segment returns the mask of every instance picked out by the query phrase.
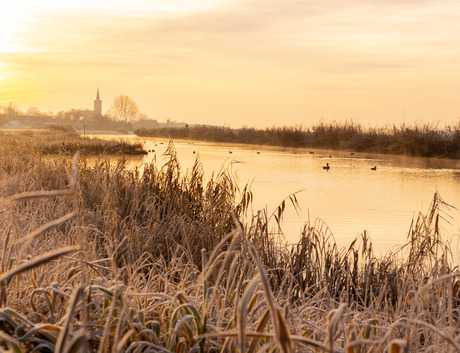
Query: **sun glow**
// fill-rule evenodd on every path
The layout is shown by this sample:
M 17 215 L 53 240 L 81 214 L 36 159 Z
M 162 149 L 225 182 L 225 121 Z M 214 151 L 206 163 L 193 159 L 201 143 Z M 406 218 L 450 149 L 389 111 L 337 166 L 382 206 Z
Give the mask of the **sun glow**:
M 460 5 L 451 0 L 409 2 L 399 5 L 370 3 L 364 6 L 362 1 L 338 2 L 334 8 L 319 2 L 291 0 L 280 1 L 242 0 L 49 0 L 15 0 L 0 10 L 0 100 L 11 100 L 25 110 L 28 104 L 51 110 L 90 105 L 94 86 L 100 81 L 106 105 L 118 94 L 127 94 L 137 101 L 142 111 L 150 117 L 163 116 L 195 123 L 226 124 L 231 121 L 234 126 L 248 123 L 264 126 L 277 125 L 286 117 L 293 124 L 320 119 L 354 119 L 358 121 L 397 120 L 405 110 L 405 120 L 446 119 L 458 115 L 458 94 L 460 78 L 460 54 L 459 23 L 455 15 L 460 13 Z
M 17 29 L 15 19 L 13 18 L 2 18 L 0 22 L 0 53 L 6 53 L 18 51 L 20 50 L 21 46 L 14 42 L 14 38 L 13 37 Z M 0 64 L 1 69 L 3 65 Z
M 107 1 L 107 0 L 82 0 L 78 1 L 70 1 L 65 4 L 69 7 L 113 10 L 149 12 L 166 13 L 203 11 L 219 7 L 231 2 L 228 0 L 201 0 L 192 2 L 188 0 L 171 0 L 167 1 L 159 0 L 138 0 L 134 1 L 116 0 Z

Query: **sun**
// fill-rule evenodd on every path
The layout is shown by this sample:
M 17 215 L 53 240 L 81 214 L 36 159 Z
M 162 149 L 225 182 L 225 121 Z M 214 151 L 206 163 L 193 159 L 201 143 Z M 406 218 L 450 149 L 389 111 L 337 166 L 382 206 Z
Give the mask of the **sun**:
M 16 40 L 15 36 L 19 30 L 18 25 L 17 18 L 8 16 L 0 15 L 0 53 L 7 53 L 21 51 L 23 48 Z

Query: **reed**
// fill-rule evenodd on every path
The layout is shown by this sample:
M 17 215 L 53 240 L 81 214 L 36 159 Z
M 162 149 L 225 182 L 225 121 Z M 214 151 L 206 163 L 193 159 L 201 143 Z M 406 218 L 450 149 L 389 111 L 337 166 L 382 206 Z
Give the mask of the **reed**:
M 72 128 L 58 125 L 53 126 L 46 130 L 28 130 L 17 132 L 2 131 L 1 136 L 3 141 L 11 146 L 26 150 L 31 150 L 37 152 L 42 155 L 53 155 L 58 154 L 72 156 L 77 152 L 83 155 L 140 155 L 147 154 L 141 143 L 131 143 L 122 139 L 116 139 L 110 140 L 93 137 L 82 136 L 76 133 Z
M 251 144 L 306 148 L 321 148 L 362 152 L 368 152 L 398 154 L 404 154 L 414 156 L 460 158 L 460 123 L 455 126 L 446 126 L 441 128 L 437 124 L 395 125 L 382 128 L 365 128 L 356 123 L 346 121 L 314 124 L 310 127 L 297 126 L 274 127 L 263 129 L 248 128 L 232 129 L 227 127 L 205 126 L 198 126 L 179 128 L 138 129 L 134 131 L 138 136 L 147 137 L 158 137 L 176 139 L 202 140 L 216 142 Z
M 168 163 L 160 169 L 154 162 L 140 168 L 128 168 L 123 158 L 114 163 L 103 158 L 91 161 L 83 156 L 71 160 L 63 155 L 41 157 L 40 151 L 24 148 L 35 141 L 29 135 L 12 147 L 4 142 L 0 146 L 0 194 L 3 198 L 0 211 L 0 349 L 18 352 L 158 352 L 294 352 L 444 352 L 459 351 L 460 272 L 451 259 L 450 247 L 443 240 L 440 224 L 448 213 L 448 205 L 436 194 L 430 209 L 413 220 L 407 239 L 399 251 L 377 259 L 372 251 L 372 241 L 364 232 L 345 249 L 338 249 L 328 226 L 319 220 L 305 225 L 298 243 L 290 247 L 277 230 L 286 206 L 297 206 L 295 194 L 288 196 L 271 215 L 264 212 L 246 216 L 253 196 L 248 188 L 240 190 L 233 176 L 224 170 L 205 181 L 199 159 L 191 171 L 181 171 L 172 143 L 167 150 Z

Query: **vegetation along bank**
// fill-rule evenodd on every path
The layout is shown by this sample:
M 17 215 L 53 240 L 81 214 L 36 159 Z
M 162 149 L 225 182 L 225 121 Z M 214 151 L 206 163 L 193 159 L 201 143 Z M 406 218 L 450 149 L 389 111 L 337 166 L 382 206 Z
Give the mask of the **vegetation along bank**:
M 153 162 L 141 170 L 127 168 L 125 157 L 115 163 L 76 154 L 72 161 L 65 149 L 55 149 L 44 158 L 37 137 L 25 135 L 10 141 L 10 136 L 0 135 L 0 329 L 0 349 L 18 352 L 285 352 L 460 352 L 460 285 L 458 267 L 451 261 L 451 251 L 441 234 L 442 219 L 448 208 L 439 195 L 435 195 L 429 212 L 414 219 L 402 251 L 377 258 L 373 253 L 371 240 L 365 232 L 346 248 L 338 249 L 328 228 L 320 221 L 305 225 L 295 246 L 287 246 L 269 215 L 262 211 L 245 223 L 241 222 L 253 196 L 248 189 L 239 190 L 233 176 L 224 171 L 206 182 L 199 161 L 186 173 L 180 169 L 172 143 L 166 153 L 169 162 L 160 168 Z M 48 143 L 62 145 L 62 134 L 48 137 Z M 286 202 L 296 203 L 295 197 L 281 202 L 274 214 L 281 214 Z
M 387 128 L 364 128 L 357 123 L 340 123 L 318 124 L 308 128 L 303 126 L 289 127 L 275 127 L 263 129 L 247 128 L 233 129 L 226 127 L 206 126 L 167 127 L 148 129 L 143 128 L 134 130 L 139 137 L 158 137 L 175 139 L 205 140 L 203 141 L 267 145 L 306 148 L 321 148 L 362 152 L 401 154 L 416 156 L 433 157 L 460 158 L 460 123 L 455 126 L 450 126 L 439 129 L 436 125 L 408 126 L 404 125 Z

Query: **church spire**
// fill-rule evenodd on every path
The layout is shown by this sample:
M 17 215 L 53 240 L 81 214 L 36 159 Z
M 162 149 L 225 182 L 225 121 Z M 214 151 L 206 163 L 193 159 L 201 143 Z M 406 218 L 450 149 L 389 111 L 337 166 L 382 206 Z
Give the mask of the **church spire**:
M 102 114 L 102 101 L 100 100 L 99 87 L 97 89 L 97 93 L 96 100 L 94 100 L 94 115 L 97 116 L 101 116 Z

